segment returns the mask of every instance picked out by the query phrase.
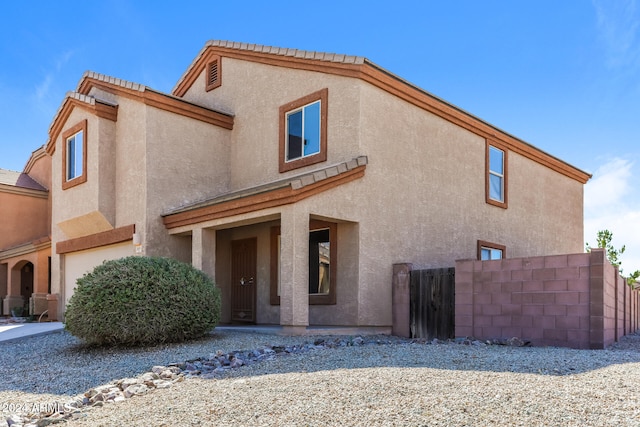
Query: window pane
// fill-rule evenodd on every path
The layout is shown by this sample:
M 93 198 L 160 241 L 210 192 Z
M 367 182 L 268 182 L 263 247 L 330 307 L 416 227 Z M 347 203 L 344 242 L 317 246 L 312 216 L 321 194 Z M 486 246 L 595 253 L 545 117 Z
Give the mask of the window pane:
M 281 267 L 281 258 L 279 254 L 281 254 L 281 236 L 282 235 L 278 234 L 277 239 L 277 254 L 278 254 L 277 258 L 278 262 L 277 271 L 277 296 L 281 296 L 281 283 L 280 279 L 281 275 L 280 273 Z
M 310 232 L 309 244 L 309 294 L 328 294 L 330 287 L 330 254 L 329 229 Z
M 81 176 L 83 173 L 83 132 L 80 132 L 75 135 L 75 147 L 76 145 L 75 152 L 75 170 L 76 174 L 75 177 Z
M 481 250 L 481 260 L 497 260 L 502 259 L 502 250 L 499 249 L 482 247 Z
M 71 180 L 76 176 L 75 167 L 75 136 L 67 139 L 67 160 L 66 158 L 67 166 L 67 180 Z
M 500 150 L 491 146 L 489 149 L 490 158 L 489 161 L 489 166 L 491 171 L 496 173 L 500 175 L 504 175 L 503 164 L 504 164 L 503 159 L 504 153 Z
M 319 243 L 319 263 L 318 292 L 316 293 L 323 294 L 328 294 L 330 287 L 330 244 L 328 241 Z
M 67 172 L 66 176 L 67 180 L 71 180 L 83 174 L 83 132 L 80 132 L 67 139 L 66 143 L 67 145 L 67 157 L 66 162 L 67 168 Z
M 303 133 L 302 122 L 303 110 L 287 115 L 287 130 L 288 134 L 287 145 L 287 160 L 296 159 L 302 157 L 302 147 Z
M 493 174 L 489 174 L 489 197 L 494 200 L 503 202 L 503 178 Z
M 316 103 L 309 105 L 304 108 L 304 156 L 317 153 L 320 151 L 320 102 L 316 102 Z

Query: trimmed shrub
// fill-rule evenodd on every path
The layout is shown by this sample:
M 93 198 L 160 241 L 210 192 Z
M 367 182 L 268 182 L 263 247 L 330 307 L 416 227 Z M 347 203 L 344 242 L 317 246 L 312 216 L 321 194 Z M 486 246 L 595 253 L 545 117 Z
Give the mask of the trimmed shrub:
M 218 325 L 220 310 L 220 291 L 205 273 L 187 264 L 168 258 L 132 256 L 104 263 L 77 280 L 77 285 L 67 307 L 65 315 L 65 328 L 73 335 L 84 340 L 89 344 L 106 345 L 141 345 L 183 341 L 202 337 Z

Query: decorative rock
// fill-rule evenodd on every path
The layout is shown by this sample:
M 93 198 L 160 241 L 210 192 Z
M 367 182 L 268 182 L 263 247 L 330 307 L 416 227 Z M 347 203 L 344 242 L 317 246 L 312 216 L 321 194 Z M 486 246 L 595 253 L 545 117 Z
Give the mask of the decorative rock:
M 117 381 L 116 384 L 119 388 L 119 389 L 124 391 L 126 389 L 130 386 L 132 385 L 139 384 L 139 379 L 135 378 L 126 378 Z
M 102 393 L 98 393 L 94 395 L 89 399 L 89 403 L 93 404 L 97 402 L 103 402 L 105 399 L 103 394 Z
M 141 395 L 146 394 L 149 390 L 149 389 L 146 385 L 142 384 L 136 384 L 138 383 L 130 385 L 125 389 L 124 388 L 123 393 L 125 398 L 129 398 L 135 395 Z
M 158 375 L 167 368 L 163 366 L 153 366 L 151 370 L 151 372 L 156 374 Z
M 22 417 L 21 417 L 17 415 L 13 414 L 6 418 L 7 425 L 10 427 L 14 426 L 17 427 L 18 425 L 22 425 L 23 421 Z
M 491 340 L 483 342 L 472 337 L 457 338 L 453 340 L 401 339 L 403 338 L 375 339 L 357 337 L 337 337 L 333 339 L 318 338 L 312 343 L 290 346 L 267 346 L 258 349 L 225 353 L 219 350 L 205 358 L 199 358 L 163 366 L 153 366 L 150 372 L 143 373 L 138 378 L 124 378 L 112 383 L 92 388 L 61 406 L 61 412 L 54 414 L 41 414 L 25 416 L 12 413 L 6 420 L 9 427 L 48 425 L 81 415 L 80 410 L 102 406 L 106 403 L 114 403 L 151 392 L 156 389 L 165 389 L 171 387 L 174 383 L 184 381 L 185 377 L 197 377 L 205 379 L 215 379 L 227 376 L 230 370 L 262 361 L 289 355 L 352 346 L 392 344 L 431 345 L 440 345 L 453 344 L 478 346 L 495 345 L 526 346 L 531 344 L 517 337 Z M 563 373 L 553 372 L 558 375 Z

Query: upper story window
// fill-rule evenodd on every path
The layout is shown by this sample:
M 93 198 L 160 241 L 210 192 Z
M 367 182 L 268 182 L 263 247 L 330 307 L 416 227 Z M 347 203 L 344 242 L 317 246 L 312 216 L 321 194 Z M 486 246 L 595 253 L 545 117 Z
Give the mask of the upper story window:
M 507 151 L 493 144 L 487 142 L 486 155 L 486 202 L 499 207 L 507 208 Z
M 79 132 L 68 138 L 66 142 L 67 146 L 67 182 L 82 175 L 83 173 L 83 143 L 84 135 L 83 131 L 79 131 Z
M 478 241 L 478 260 L 495 260 L 502 259 L 506 257 L 506 246 L 483 241 Z
M 280 107 L 280 158 L 279 171 L 283 172 L 325 161 L 327 157 L 327 107 L 328 89 L 324 89 Z
M 85 120 L 68 130 L 62 135 L 63 143 L 62 157 L 63 165 L 62 164 L 63 175 L 62 188 L 66 189 L 82 183 L 86 182 L 87 178 L 86 170 L 87 166 L 86 160 L 87 158 L 87 121 Z

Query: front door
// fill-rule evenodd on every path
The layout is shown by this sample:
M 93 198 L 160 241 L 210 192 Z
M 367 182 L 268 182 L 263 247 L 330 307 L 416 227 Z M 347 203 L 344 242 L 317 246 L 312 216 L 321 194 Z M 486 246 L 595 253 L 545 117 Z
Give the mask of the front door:
M 232 309 L 231 316 L 233 322 L 238 322 L 255 323 L 256 319 L 256 273 L 257 251 L 257 238 L 248 238 L 250 239 L 236 240 L 231 242 L 231 301 Z
M 24 300 L 24 304 L 27 305 L 28 304 L 33 292 L 34 278 L 34 266 L 31 262 L 27 262 L 21 269 L 21 294 Z

